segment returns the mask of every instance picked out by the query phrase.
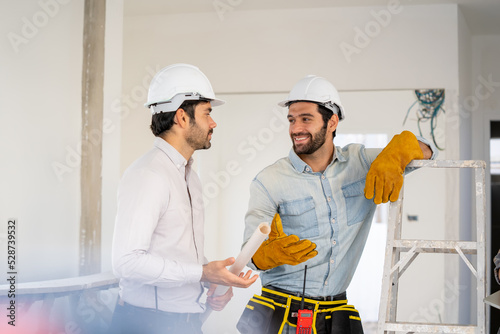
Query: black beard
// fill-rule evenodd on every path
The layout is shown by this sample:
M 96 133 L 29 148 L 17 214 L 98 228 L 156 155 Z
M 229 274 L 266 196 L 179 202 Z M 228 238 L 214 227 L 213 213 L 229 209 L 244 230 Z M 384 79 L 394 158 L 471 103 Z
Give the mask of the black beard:
M 209 130 L 207 134 L 205 135 L 204 131 L 195 123 L 191 123 L 191 131 L 186 138 L 187 143 L 195 150 L 205 149 L 209 149 L 211 146 L 210 139 L 209 141 L 208 137 L 212 132 L 213 134 L 213 129 Z
M 315 136 L 308 134 L 312 139 L 308 144 L 304 145 L 303 144 L 300 148 L 296 147 L 295 143 L 293 139 L 294 137 L 299 136 L 302 134 L 292 135 L 292 137 L 293 149 L 297 155 L 304 154 L 312 154 L 318 150 L 325 142 L 326 138 L 326 127 L 323 127 L 320 131 L 315 134 Z

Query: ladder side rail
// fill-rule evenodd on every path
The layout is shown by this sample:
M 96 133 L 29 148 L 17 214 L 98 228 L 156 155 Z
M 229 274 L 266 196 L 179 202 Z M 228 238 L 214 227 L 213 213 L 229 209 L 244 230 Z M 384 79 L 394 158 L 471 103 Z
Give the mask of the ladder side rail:
M 476 278 L 477 282 L 477 318 L 478 334 L 484 334 L 487 332 L 486 305 L 484 301 L 486 294 L 486 256 L 485 221 L 486 204 L 485 189 L 485 166 L 475 169 L 475 181 L 476 203 L 476 225 L 477 233 L 476 237 L 477 245 L 477 272 L 478 274 Z
M 391 267 L 400 261 L 401 257 L 401 253 L 400 249 L 394 247 L 394 240 L 401 239 L 402 229 L 403 206 L 404 192 L 404 186 L 401 190 L 400 195 L 397 201 L 394 209 L 395 211 L 394 218 L 395 216 L 396 222 L 394 232 L 394 238 L 392 241 L 393 246 L 392 251 L 393 252 L 392 257 Z M 390 274 L 391 294 L 390 298 L 389 319 L 390 321 L 395 322 L 397 317 L 397 302 L 399 287 L 399 269 Z
M 384 265 L 384 271 L 382 283 L 381 300 L 379 310 L 379 316 L 377 332 L 379 334 L 384 334 L 384 326 L 387 321 L 391 320 L 395 321 L 395 310 L 397 306 L 393 304 L 397 301 L 397 285 L 392 284 L 397 282 L 397 273 L 391 273 L 391 269 L 394 263 L 398 262 L 400 251 L 394 247 L 394 240 L 401 238 L 401 228 L 399 222 L 402 217 L 402 210 L 403 188 L 400 194 L 399 199 L 395 202 L 390 203 L 389 208 L 389 217 L 388 224 L 386 245 Z

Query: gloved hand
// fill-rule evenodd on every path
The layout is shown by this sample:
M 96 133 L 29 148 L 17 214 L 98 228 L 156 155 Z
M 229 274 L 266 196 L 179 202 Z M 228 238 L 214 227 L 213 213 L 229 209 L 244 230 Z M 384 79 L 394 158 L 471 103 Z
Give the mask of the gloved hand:
M 408 131 L 403 131 L 400 135 L 395 135 L 389 143 L 382 151 L 373 162 L 367 175 L 364 192 L 366 199 L 372 199 L 375 194 L 374 203 L 376 204 L 385 203 L 389 200 L 394 201 L 398 199 L 403 183 L 403 173 L 405 168 L 408 163 L 415 159 L 423 159 L 423 154 L 418 141 L 415 135 Z
M 271 224 L 271 231 L 268 240 L 265 240 L 260 246 L 252 258 L 254 264 L 261 270 L 266 270 L 285 264 L 292 265 L 296 265 L 316 256 L 318 253 L 315 249 L 317 245 L 306 239 L 300 240 L 298 236 L 294 235 L 286 235 L 283 231 L 282 222 L 278 213 L 276 213 Z

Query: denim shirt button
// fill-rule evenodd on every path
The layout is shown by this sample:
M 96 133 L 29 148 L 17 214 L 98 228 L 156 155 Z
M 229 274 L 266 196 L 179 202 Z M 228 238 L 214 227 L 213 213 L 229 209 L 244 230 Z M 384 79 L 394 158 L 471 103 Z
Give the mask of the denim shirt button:
M 335 219 L 333 217 L 331 220 L 332 223 L 335 223 Z
M 336 241 L 334 239 L 332 242 L 333 245 L 336 245 Z
M 323 179 L 325 179 L 325 176 L 323 175 L 320 177 Z
M 335 262 L 332 258 L 330 261 L 331 265 L 332 264 Z
M 327 200 L 329 203 L 331 201 L 331 197 L 328 197 Z

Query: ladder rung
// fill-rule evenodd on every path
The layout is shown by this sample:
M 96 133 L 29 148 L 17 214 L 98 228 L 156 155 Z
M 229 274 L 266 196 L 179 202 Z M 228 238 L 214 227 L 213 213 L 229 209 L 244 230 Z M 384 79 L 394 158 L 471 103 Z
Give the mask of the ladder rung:
M 477 242 L 461 241 L 453 241 L 431 240 L 415 240 L 404 239 L 400 240 L 393 240 L 393 246 L 397 248 L 402 252 L 406 252 L 416 245 L 417 247 L 415 251 L 421 253 L 457 253 L 456 247 L 458 246 L 464 254 L 477 254 Z
M 486 168 L 486 164 L 485 161 L 479 160 L 412 160 L 406 167 L 420 167 L 441 168 Z
M 395 323 L 384 323 L 384 331 L 398 331 L 422 333 L 472 333 L 470 334 L 476 333 L 476 326 L 472 325 L 455 325 L 441 324 L 419 323 L 404 323 L 399 322 Z

